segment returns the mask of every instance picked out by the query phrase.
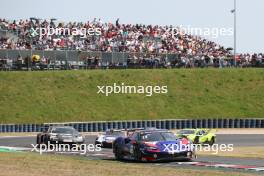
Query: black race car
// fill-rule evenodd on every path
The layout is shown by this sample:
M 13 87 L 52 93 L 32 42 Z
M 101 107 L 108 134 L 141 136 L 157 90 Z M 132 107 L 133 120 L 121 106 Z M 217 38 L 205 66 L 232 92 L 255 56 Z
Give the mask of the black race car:
M 144 161 L 152 161 L 173 160 L 178 160 L 182 159 L 186 160 L 190 160 L 195 156 L 195 152 L 192 147 L 191 142 L 186 138 L 177 138 L 174 133 L 167 130 L 153 129 L 155 130 L 139 130 L 134 132 L 131 136 L 126 138 L 122 137 L 117 138 L 113 143 L 113 152 L 117 160 L 127 159 L 131 160 Z
M 41 144 L 48 144 L 48 142 L 52 143 L 65 144 L 80 144 L 84 143 L 84 138 L 77 130 L 72 127 L 68 126 L 51 126 L 45 131 L 41 133 L 37 134 L 37 138 L 36 143 L 40 145 Z

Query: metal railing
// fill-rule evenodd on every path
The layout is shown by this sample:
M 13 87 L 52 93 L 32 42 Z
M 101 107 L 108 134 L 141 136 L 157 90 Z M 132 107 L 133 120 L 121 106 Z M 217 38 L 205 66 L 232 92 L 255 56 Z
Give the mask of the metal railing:
M 34 124 L 0 124 L 0 132 L 4 133 L 7 132 L 41 132 L 45 128 L 49 126 L 56 126 L 60 125 L 67 126 L 72 126 L 76 129 L 81 132 L 100 132 L 104 131 L 108 129 L 122 129 L 141 128 L 154 127 L 160 129 L 167 129 L 171 130 L 173 129 L 196 128 L 264 128 L 264 119 L 226 119 L 220 118 L 222 119 L 193 119 L 195 120 L 189 119 L 181 120 L 177 119 L 159 120 L 143 120 L 121 121 L 109 121 L 87 122 L 78 122 L 56 123 Z
M 184 68 L 201 67 L 199 68 L 208 67 L 222 68 L 225 67 L 234 67 L 234 62 L 233 58 L 226 58 L 222 59 L 216 58 L 210 61 L 210 58 L 206 58 L 202 59 L 197 57 L 193 58 L 191 56 L 185 59 L 181 58 L 179 54 L 171 53 L 138 53 L 116 52 L 85 51 L 67 50 L 12 50 L 0 49 L 0 70 L 56 70 L 79 69 L 88 69 L 99 68 L 103 69 L 108 68 Z M 251 61 L 237 61 L 237 67 L 264 67 L 264 60 L 253 60 Z M 32 61 L 32 55 L 37 55 L 40 57 L 39 61 Z

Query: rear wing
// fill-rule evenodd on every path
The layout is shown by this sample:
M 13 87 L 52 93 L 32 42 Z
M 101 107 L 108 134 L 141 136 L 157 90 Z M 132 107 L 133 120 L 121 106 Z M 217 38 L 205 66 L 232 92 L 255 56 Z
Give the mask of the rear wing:
M 124 131 L 126 131 L 126 136 L 130 137 L 128 136 L 131 136 L 134 132 L 145 129 L 143 128 L 133 128 L 129 129 L 125 129 Z
M 135 131 L 143 130 L 147 128 L 127 128 L 125 129 L 106 129 L 109 130 L 118 131 L 126 133 L 125 135 L 128 136 L 132 135 Z M 99 135 L 102 135 L 104 133 L 99 133 Z
M 43 133 L 48 132 L 49 128 L 53 127 L 66 126 L 68 125 L 60 124 L 51 124 L 45 123 L 47 124 L 43 124 L 40 128 L 42 133 L 43 132 L 45 132 Z

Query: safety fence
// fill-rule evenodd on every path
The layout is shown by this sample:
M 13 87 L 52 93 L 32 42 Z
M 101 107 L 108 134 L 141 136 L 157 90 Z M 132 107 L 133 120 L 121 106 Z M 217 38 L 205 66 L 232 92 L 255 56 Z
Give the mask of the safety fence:
M 161 68 L 165 67 L 167 63 L 174 63 L 179 60 L 179 54 L 167 53 L 154 54 L 152 53 L 142 53 L 112 52 L 90 51 L 63 50 L 18 50 L 0 49 L 0 70 L 10 71 L 11 70 L 61 70 L 78 69 L 109 68 L 141 68 L 139 67 L 148 68 Z M 36 61 L 33 59 L 36 55 L 40 59 Z
M 137 58 L 144 57 L 144 58 L 149 57 L 154 55 L 157 56 L 165 58 L 171 61 L 172 61 L 179 58 L 179 54 L 169 53 L 165 53 L 159 54 L 134 52 L 111 52 L 91 51 L 87 51 L 65 50 L 18 50 L 4 49 L 0 49 L 0 58 L 4 59 L 5 58 L 11 59 L 12 60 L 16 60 L 19 56 L 23 57 L 21 58 L 32 57 L 32 55 L 38 55 L 42 58 L 46 58 L 53 62 L 59 61 L 63 61 L 80 62 L 85 61 L 87 58 L 96 57 L 100 59 L 103 62 L 121 63 L 126 62 L 129 57 L 136 56 Z
M 216 58 L 212 59 L 207 56 L 205 57 L 194 57 L 190 56 L 186 57 L 181 57 L 180 54 L 172 53 L 155 53 L 133 52 L 113 52 L 91 51 L 63 50 L 20 50 L 0 49 L 0 71 L 23 70 L 59 70 L 82 69 L 114 69 L 137 68 L 137 69 L 144 68 L 190 68 L 197 67 L 201 68 L 208 67 L 218 68 L 229 67 L 237 67 L 241 68 L 254 67 L 264 67 L 264 59 L 257 59 L 255 58 L 250 61 L 244 60 L 246 59 L 237 60 L 236 65 L 232 57 L 221 58 Z M 39 59 L 32 59 L 37 58 Z
M 160 129 L 172 129 L 195 128 L 264 128 L 264 119 L 199 119 L 191 120 L 187 119 L 183 120 L 175 119 L 176 120 L 144 120 L 122 121 L 110 121 L 88 122 L 80 122 L 58 123 L 31 124 L 0 124 L 0 132 L 40 132 L 49 127 L 50 126 L 71 126 L 81 132 L 100 132 L 104 131 L 108 129 L 122 129 L 143 128 L 154 127 Z

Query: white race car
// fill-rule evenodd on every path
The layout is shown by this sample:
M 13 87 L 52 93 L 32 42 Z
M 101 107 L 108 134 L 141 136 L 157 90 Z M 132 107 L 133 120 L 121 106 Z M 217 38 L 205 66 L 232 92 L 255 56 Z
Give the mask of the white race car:
M 126 137 L 126 131 L 122 130 L 108 130 L 102 134 L 99 134 L 96 139 L 95 142 L 95 144 L 99 144 L 102 146 L 100 147 L 107 148 L 112 148 L 112 145 L 114 141 L 117 137 Z

